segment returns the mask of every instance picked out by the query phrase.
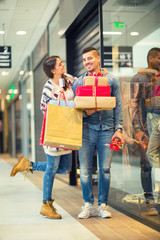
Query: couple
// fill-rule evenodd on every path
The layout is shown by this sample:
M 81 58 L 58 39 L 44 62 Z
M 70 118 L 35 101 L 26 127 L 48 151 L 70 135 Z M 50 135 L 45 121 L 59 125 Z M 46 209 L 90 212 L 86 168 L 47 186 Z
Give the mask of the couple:
M 96 214 L 97 210 L 94 204 L 94 197 L 92 191 L 92 175 L 91 171 L 94 152 L 96 147 L 98 158 L 99 185 L 98 202 L 98 216 L 105 218 L 111 217 L 111 213 L 109 212 L 107 207 L 109 187 L 110 185 L 110 169 L 111 165 L 112 151 L 109 147 L 112 139 L 117 137 L 123 142 L 122 129 L 123 120 L 122 113 L 122 103 L 120 87 L 118 82 L 112 75 L 108 74 L 108 83 L 111 87 L 111 96 L 116 96 L 116 107 L 112 110 L 97 111 L 96 109 L 86 109 L 83 114 L 83 137 L 82 146 L 79 151 L 80 171 L 80 177 L 83 196 L 85 204 L 82 208 L 81 212 L 78 216 L 79 219 L 88 218 Z M 87 72 L 81 76 L 76 80 L 67 75 L 64 66 L 64 64 L 58 56 L 47 57 L 43 62 L 43 70 L 49 79 L 45 84 L 42 92 L 41 103 L 41 109 L 43 113 L 46 105 L 52 99 L 56 100 L 59 96 L 62 100 L 64 93 L 67 101 L 74 99 L 76 87 L 83 85 L 83 78 L 88 75 L 92 74 L 94 71 L 97 75 L 100 71 L 105 77 L 106 73 L 106 70 L 100 68 L 100 57 L 96 48 L 89 47 L 82 50 L 83 60 L 83 64 Z M 11 176 L 15 176 L 19 172 L 28 171 L 32 172 L 36 170 L 45 172 L 43 180 L 43 204 L 40 213 L 45 216 L 52 219 L 62 219 L 61 215 L 56 210 L 53 205 L 52 195 L 52 191 L 54 179 L 56 173 L 66 174 L 70 170 L 71 164 L 71 152 L 63 150 L 62 151 L 52 147 L 46 147 L 45 145 L 44 150 L 46 154 L 47 162 L 31 162 L 23 156 L 19 159 L 18 163 L 14 166 L 11 172 Z M 59 78 L 63 78 L 65 83 L 62 88 L 59 84 Z

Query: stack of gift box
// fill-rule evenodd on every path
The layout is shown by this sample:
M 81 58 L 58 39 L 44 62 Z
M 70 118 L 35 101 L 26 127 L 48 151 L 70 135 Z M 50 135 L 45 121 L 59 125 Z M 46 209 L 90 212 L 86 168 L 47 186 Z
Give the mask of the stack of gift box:
M 75 105 L 75 108 L 80 109 L 89 109 L 94 108 L 106 110 L 112 110 L 116 105 L 116 98 L 111 96 L 110 86 L 108 84 L 108 79 L 107 77 L 91 76 L 86 76 L 83 81 L 83 86 L 78 86 L 76 90 L 76 96 L 74 101 Z

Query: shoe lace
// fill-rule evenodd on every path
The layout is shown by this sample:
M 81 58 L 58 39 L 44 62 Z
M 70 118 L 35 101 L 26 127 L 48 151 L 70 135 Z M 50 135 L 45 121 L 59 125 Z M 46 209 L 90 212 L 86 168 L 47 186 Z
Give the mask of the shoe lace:
M 100 206 L 100 211 L 107 211 L 108 210 L 108 206 L 106 205 L 102 206 Z
M 51 204 L 53 203 L 49 203 L 47 204 L 51 211 L 53 212 L 57 212 L 57 209 Z
M 90 206 L 83 205 L 85 206 L 81 206 L 83 207 L 81 208 L 83 212 L 87 213 L 90 209 Z

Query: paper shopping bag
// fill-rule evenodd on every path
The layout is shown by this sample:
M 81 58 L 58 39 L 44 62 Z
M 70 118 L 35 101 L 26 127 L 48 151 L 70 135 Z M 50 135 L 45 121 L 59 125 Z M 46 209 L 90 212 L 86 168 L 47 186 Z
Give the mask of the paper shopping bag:
M 50 100 L 49 103 L 50 104 L 62 106 L 67 107 L 74 108 L 74 100 L 66 101 L 68 100 L 59 100 L 61 101 L 57 100 Z
M 43 145 L 51 146 L 59 148 L 64 148 L 74 150 L 78 150 L 82 145 L 82 110 L 78 110 L 74 108 L 67 107 L 48 104 L 47 110 L 46 121 L 44 140 Z

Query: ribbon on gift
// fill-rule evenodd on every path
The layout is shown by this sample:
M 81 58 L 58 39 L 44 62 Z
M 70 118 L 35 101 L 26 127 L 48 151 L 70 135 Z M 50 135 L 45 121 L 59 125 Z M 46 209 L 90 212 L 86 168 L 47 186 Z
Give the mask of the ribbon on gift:
M 96 72 L 91 72 L 93 73 L 89 75 L 91 76 L 95 76 L 95 86 L 99 85 L 98 84 L 98 77 L 101 76 L 102 78 L 102 74 L 99 72 L 97 75 Z
M 98 86 L 98 77 L 101 76 L 102 78 L 102 74 L 99 72 L 97 75 L 96 72 L 91 72 L 93 73 L 89 75 L 91 76 L 95 76 L 95 85 L 94 87 L 93 85 L 93 95 L 95 98 L 95 107 L 97 110 L 97 102 L 96 93 L 96 89 L 95 86 L 97 86 Z
M 95 107 L 97 110 L 97 102 L 96 91 L 96 87 L 94 86 L 92 87 L 93 91 L 93 97 L 95 97 Z

